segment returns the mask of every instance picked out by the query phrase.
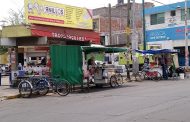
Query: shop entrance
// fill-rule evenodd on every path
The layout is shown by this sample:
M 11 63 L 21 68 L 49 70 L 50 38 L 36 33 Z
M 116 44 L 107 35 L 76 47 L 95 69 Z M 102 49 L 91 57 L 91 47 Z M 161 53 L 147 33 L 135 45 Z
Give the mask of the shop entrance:
M 179 62 L 179 66 L 185 66 L 185 47 L 175 47 L 173 48 L 179 50 L 178 57 Z M 190 50 L 190 47 L 187 48 Z M 189 54 L 189 58 L 190 60 L 190 56 Z M 189 63 L 190 65 L 190 61 L 189 59 Z
M 24 65 L 24 53 L 18 53 L 18 63 L 22 63 L 20 64 Z

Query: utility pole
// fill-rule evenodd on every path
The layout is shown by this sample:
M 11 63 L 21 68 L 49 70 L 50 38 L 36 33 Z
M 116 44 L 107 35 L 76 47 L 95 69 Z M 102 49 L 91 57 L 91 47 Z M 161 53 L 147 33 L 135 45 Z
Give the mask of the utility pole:
M 136 24 L 135 7 L 136 9 L 135 5 L 135 3 L 136 5 L 135 0 L 133 0 L 132 11 L 132 31 L 133 29 L 132 34 L 132 57 L 133 61 L 132 59 L 133 63 L 133 73 L 137 73 L 139 70 L 139 68 L 138 57 L 136 57 L 136 53 L 135 50 L 136 50 L 138 46 L 138 42 L 136 41 L 138 41 L 137 37 Z
M 130 28 L 130 9 L 131 7 L 130 0 L 128 0 L 127 5 L 127 28 Z M 130 44 L 129 39 L 130 41 L 130 34 L 127 34 L 127 40 L 126 45 L 129 49 Z
M 187 11 L 187 0 L 185 0 L 185 63 L 186 69 L 189 65 L 189 56 L 188 43 L 188 30 L 187 17 L 188 12 Z
M 146 50 L 146 34 L 145 29 L 146 31 L 145 22 L 145 9 L 144 11 L 145 7 L 144 4 L 144 0 L 142 0 L 142 6 L 143 16 L 142 14 L 143 18 L 143 49 Z
M 110 45 L 113 45 L 112 38 L 112 29 L 111 25 L 112 27 L 111 20 L 111 6 L 110 2 L 108 6 L 109 12 L 109 37 Z
M 130 28 L 130 9 L 131 7 L 130 0 L 128 0 L 127 5 L 127 28 Z M 130 81 L 131 80 L 130 78 L 130 74 L 129 67 L 130 69 L 129 62 L 130 58 L 129 60 L 129 54 L 125 54 L 128 56 L 126 56 L 127 64 L 126 63 L 127 77 Z M 129 49 L 130 45 L 130 34 L 127 34 L 127 39 L 126 42 L 127 40 L 126 45 Z M 128 51 L 127 53 L 129 53 Z

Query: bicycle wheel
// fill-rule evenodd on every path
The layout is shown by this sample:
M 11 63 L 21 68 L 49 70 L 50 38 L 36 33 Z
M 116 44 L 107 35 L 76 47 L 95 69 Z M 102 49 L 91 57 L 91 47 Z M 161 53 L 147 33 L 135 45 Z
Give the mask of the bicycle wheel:
M 112 77 L 111 75 L 110 82 L 110 86 L 113 88 L 117 86 L 118 86 L 117 79 L 115 75 L 113 75 Z
M 121 74 L 117 74 L 116 78 L 117 76 L 117 83 L 120 87 L 124 82 L 123 81 L 123 76 Z
M 143 74 L 138 72 L 139 73 L 135 73 L 134 75 L 135 79 L 135 81 L 142 81 L 144 77 Z
M 67 96 L 70 92 L 70 84 L 65 81 L 60 81 L 60 82 L 56 84 L 56 92 L 61 96 Z
M 162 76 L 159 72 L 155 71 L 154 76 L 153 75 L 152 79 L 158 81 L 162 79 Z
M 138 72 L 139 76 L 139 77 L 141 80 L 142 82 L 145 78 L 145 77 L 143 73 L 142 72 Z
M 143 71 L 141 72 L 142 76 L 143 81 L 144 80 L 148 80 L 148 77 L 145 71 Z
M 41 95 L 45 96 L 49 91 L 49 83 L 45 80 L 40 80 L 36 82 L 36 89 L 38 94 Z
M 29 98 L 32 94 L 32 86 L 30 82 L 28 81 L 24 81 L 20 82 L 20 83 L 18 87 L 20 96 L 23 98 Z

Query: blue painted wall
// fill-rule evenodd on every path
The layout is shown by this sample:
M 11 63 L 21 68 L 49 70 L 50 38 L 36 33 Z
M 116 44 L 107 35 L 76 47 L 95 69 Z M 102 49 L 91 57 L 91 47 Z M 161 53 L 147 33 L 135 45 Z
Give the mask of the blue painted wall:
M 178 9 L 179 6 L 181 8 L 179 9 L 184 9 L 185 5 L 185 3 L 183 2 L 179 2 L 177 3 L 171 4 L 160 6 L 158 6 L 150 8 L 145 9 L 145 15 L 147 15 L 159 13 L 170 11 Z M 190 1 L 188 1 L 188 5 L 187 3 L 188 8 L 190 8 Z

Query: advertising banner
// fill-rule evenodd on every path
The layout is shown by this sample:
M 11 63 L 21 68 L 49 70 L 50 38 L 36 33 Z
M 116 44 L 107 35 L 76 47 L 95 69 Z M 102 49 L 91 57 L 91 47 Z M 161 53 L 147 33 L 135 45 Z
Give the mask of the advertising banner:
M 50 25 L 57 26 L 74 28 L 87 29 L 93 29 L 92 15 L 92 11 L 88 9 L 84 8 L 77 7 L 61 4 L 56 3 L 43 0 L 25 0 L 25 13 L 26 23 L 39 24 Z
M 48 37 L 64 39 L 68 40 L 83 41 L 88 41 L 94 44 L 100 44 L 100 38 L 99 33 L 97 33 L 92 30 L 77 29 L 71 28 L 66 28 L 50 26 L 37 25 L 33 25 L 31 26 L 32 36 L 37 36 Z
M 181 27 L 166 28 L 162 29 L 150 30 L 146 31 L 146 37 L 148 42 L 162 41 L 169 40 L 184 40 L 185 38 L 185 27 L 183 26 L 179 26 Z M 188 26 L 188 38 L 190 38 L 190 26 Z

